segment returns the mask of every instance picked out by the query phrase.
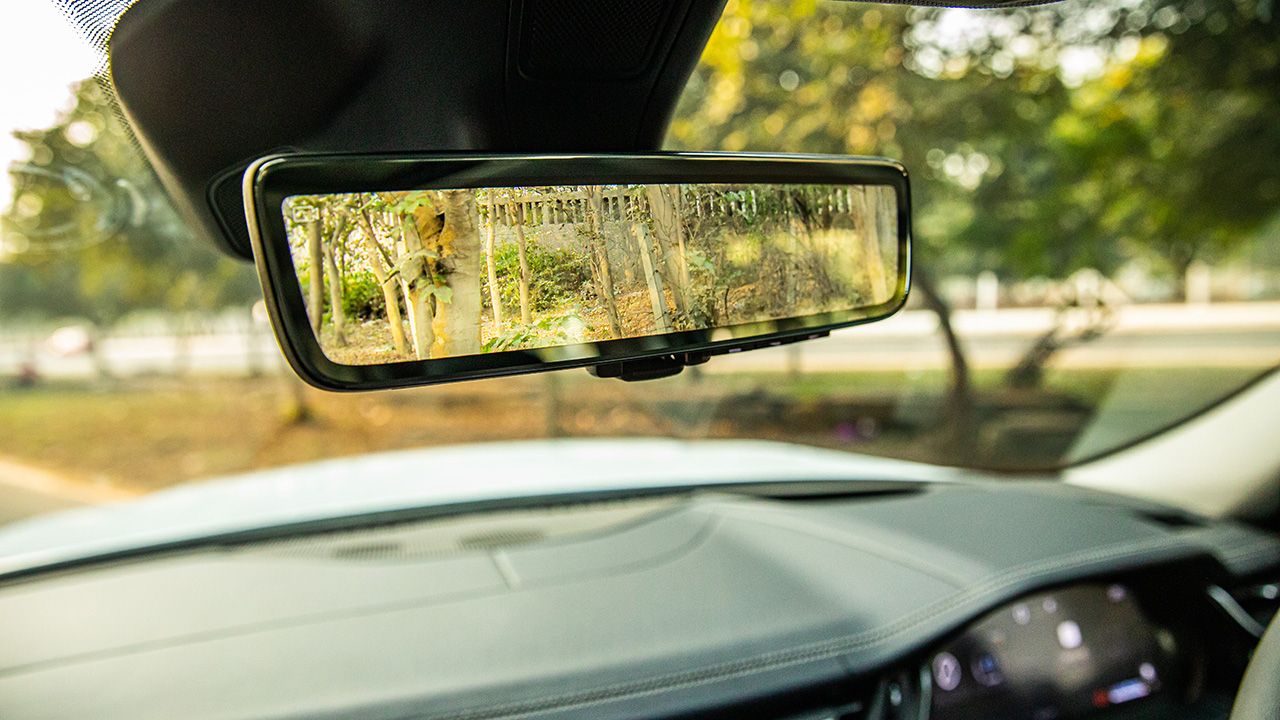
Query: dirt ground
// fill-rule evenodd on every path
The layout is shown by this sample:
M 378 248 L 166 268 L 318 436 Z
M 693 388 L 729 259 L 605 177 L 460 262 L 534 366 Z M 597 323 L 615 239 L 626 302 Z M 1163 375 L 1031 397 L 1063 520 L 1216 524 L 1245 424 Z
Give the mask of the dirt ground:
M 315 391 L 286 376 L 251 379 L 156 379 L 120 381 L 104 386 L 54 384 L 0 392 L 0 455 L 101 486 L 148 491 L 196 479 L 279 465 L 387 450 L 468 442 L 583 436 L 763 437 L 830 444 L 842 442 L 839 428 L 789 428 L 766 409 L 742 420 L 731 420 L 743 406 L 753 406 L 759 382 L 751 377 L 700 379 L 695 375 L 649 384 L 632 384 L 594 379 L 582 371 L 483 381 L 385 393 L 339 394 Z M 794 386 L 801 406 L 814 404 L 803 396 L 823 390 Z
M 715 374 L 693 370 L 667 380 L 633 383 L 594 379 L 581 370 L 379 393 L 341 394 L 314 391 L 285 374 L 251 379 L 149 378 L 94 385 L 48 383 L 30 388 L 0 390 L 0 456 L 96 486 L 131 491 L 155 490 L 196 479 L 294 463 L 380 451 L 447 444 L 552 437 L 742 437 L 795 442 L 926 461 L 946 462 L 936 442 L 944 399 L 945 375 L 906 377 L 900 372 Z M 1046 391 L 1012 392 L 992 390 L 1000 376 L 976 375 L 980 393 L 975 417 L 983 452 L 1012 468 L 1053 465 L 1091 417 L 1092 408 L 1107 394 L 1112 375 L 1105 372 L 1079 372 L 1054 378 Z M 1150 372 L 1151 392 L 1140 393 L 1141 410 L 1155 412 L 1151 398 L 1173 397 L 1158 388 L 1187 381 L 1183 375 L 1164 370 Z M 1237 376 L 1224 371 L 1223 382 Z

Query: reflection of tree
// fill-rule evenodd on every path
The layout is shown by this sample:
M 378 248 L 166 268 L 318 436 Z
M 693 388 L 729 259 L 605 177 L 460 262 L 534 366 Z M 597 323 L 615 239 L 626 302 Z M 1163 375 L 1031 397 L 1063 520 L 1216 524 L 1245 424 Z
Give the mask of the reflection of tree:
M 482 255 L 477 220 L 474 192 L 466 190 L 450 190 L 440 192 L 444 225 L 438 238 L 439 270 L 447 279 L 448 295 L 436 290 L 436 340 L 431 357 L 445 357 L 479 353 L 481 344 L 480 259 Z
M 846 199 L 849 204 L 856 234 L 861 241 L 861 250 L 864 261 L 866 283 L 871 290 L 872 296 L 878 299 L 888 298 L 891 290 L 885 286 L 886 278 L 880 251 L 881 228 L 874 222 L 878 215 L 877 210 L 884 210 L 873 206 L 878 201 L 875 195 L 867 193 L 865 187 L 849 187 Z M 866 222 L 868 218 L 872 219 L 871 223 Z
M 666 333 L 672 330 L 666 304 L 666 293 L 663 280 L 658 268 L 660 257 L 656 258 L 646 225 L 635 222 L 628 222 L 632 237 L 635 241 L 642 268 L 642 273 L 648 289 L 656 330 L 661 333 Z
M 586 201 L 585 206 L 588 223 L 587 230 L 590 248 L 591 264 L 597 297 L 603 300 L 608 317 L 611 338 L 623 337 L 622 325 L 617 303 L 617 294 L 604 235 L 601 190 L 598 186 L 592 186 L 585 189 Z
M 345 311 L 343 301 L 342 278 L 335 257 L 343 253 L 346 233 L 349 219 L 349 211 L 345 206 L 339 205 L 332 208 L 326 208 L 321 220 L 327 219 L 333 227 L 329 242 L 323 244 L 323 261 L 329 295 L 334 337 L 335 342 L 340 346 L 347 345 Z
M 671 289 L 677 315 L 694 325 L 702 319 L 693 317 L 690 296 L 690 281 L 686 243 L 686 229 L 682 212 L 680 192 L 678 187 L 654 185 L 646 188 L 644 197 L 647 201 L 648 217 L 660 250 L 662 273 L 666 286 Z
M 496 218 L 494 192 L 489 191 L 486 216 L 487 230 L 487 236 L 485 250 L 487 280 L 494 327 L 500 329 L 503 324 L 503 313 L 500 295 L 497 283 L 495 253 L 496 232 L 497 224 Z
M 529 287 L 530 282 L 526 240 L 524 226 L 525 220 L 524 203 L 517 202 L 514 193 L 509 206 L 517 238 L 517 249 L 519 261 L 519 283 L 521 322 L 527 325 L 532 321 Z
M 390 267 L 390 257 L 380 242 L 368 209 L 363 207 L 356 213 L 361 231 L 359 235 L 364 246 L 366 263 L 375 277 L 383 296 L 384 305 L 394 348 L 397 355 L 406 355 L 407 347 L 400 307 L 400 299 L 395 282 L 389 277 Z

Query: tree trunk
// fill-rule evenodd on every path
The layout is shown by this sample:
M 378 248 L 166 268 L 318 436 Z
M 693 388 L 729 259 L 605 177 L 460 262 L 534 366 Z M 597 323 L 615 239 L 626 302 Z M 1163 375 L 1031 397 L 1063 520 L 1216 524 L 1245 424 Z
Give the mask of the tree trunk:
M 338 274 L 332 244 L 324 248 L 324 259 L 325 271 L 327 276 L 334 340 L 339 347 L 347 345 L 345 325 L 345 313 L 343 307 L 343 293 L 341 285 L 341 279 Z
M 888 301 L 891 294 L 886 285 L 885 269 L 881 253 L 879 212 L 880 207 L 875 196 L 862 187 L 849 188 L 851 213 L 855 234 L 858 238 L 860 253 L 860 263 L 864 271 L 866 287 L 873 305 Z
M 671 333 L 671 324 L 668 317 L 663 284 L 660 276 L 655 267 L 653 251 L 644 226 L 634 223 L 629 223 L 631 231 L 639 247 L 643 271 L 650 296 L 653 315 L 657 332 L 662 333 Z
M 192 342 L 192 336 L 194 332 L 190 317 L 186 314 L 175 314 L 172 318 L 170 328 L 174 335 L 174 356 L 173 375 L 180 376 L 187 374 L 191 370 Z
M 524 220 L 523 204 L 512 202 L 509 207 L 517 237 L 517 242 L 520 274 L 519 281 L 519 291 L 521 318 L 522 324 L 528 325 L 532 322 L 530 302 L 530 274 L 526 249 L 526 242 L 523 224 Z
M 280 405 L 280 412 L 282 423 L 287 426 L 306 425 L 316 420 L 314 411 L 309 401 L 307 386 L 294 373 L 288 372 L 282 375 L 285 392 Z
M 690 284 L 685 242 L 685 234 L 679 206 L 679 189 L 674 186 L 654 186 L 646 187 L 646 195 L 653 224 L 655 238 L 661 250 L 662 264 L 667 271 L 665 276 L 677 311 L 688 320 L 691 309 L 688 295 Z
M 877 268 L 881 275 L 884 295 L 879 301 L 887 302 L 897 290 L 897 267 L 901 259 L 897 257 L 898 238 L 897 211 L 897 199 L 895 193 L 889 188 L 880 188 L 878 192 L 877 214 L 879 249 L 877 256 Z M 886 255 L 885 245 L 892 243 L 893 249 L 888 256 L 893 258 L 893 268 L 887 268 L 884 259 Z
M 103 323 L 96 321 L 91 321 L 87 330 L 88 336 L 86 350 L 94 367 L 98 381 L 110 381 L 115 379 L 115 374 L 107 360 L 103 346 Z
M 360 211 L 358 216 L 367 251 L 370 257 L 369 265 L 383 293 L 385 309 L 394 347 L 398 356 L 405 356 L 408 351 L 399 304 L 399 295 L 396 282 L 389 281 L 389 271 L 385 264 L 384 253 L 375 233 L 372 222 L 366 211 Z
M 1174 275 L 1173 300 L 1180 303 L 1188 301 L 1188 281 L 1191 268 L 1197 257 L 1196 253 L 1185 245 L 1180 245 L 1166 252 L 1166 258 L 1173 269 Z
M 951 310 L 934 285 L 931 276 L 917 263 L 913 269 L 913 282 L 925 304 L 937 316 L 940 330 L 951 361 L 951 380 L 942 416 L 941 450 L 950 456 L 949 461 L 964 465 L 973 455 L 978 435 L 976 423 L 974 398 L 969 368 L 962 344 L 951 323 Z
M 450 190 L 439 193 L 444 214 L 444 225 L 439 236 L 440 262 L 451 292 L 446 301 L 436 296 L 434 331 L 435 339 L 431 357 L 448 357 L 480 353 L 481 344 L 481 264 L 482 252 L 474 194 L 472 190 Z
M 485 253 L 488 288 L 492 310 L 495 333 L 500 334 L 503 323 L 503 312 L 501 303 L 500 290 L 497 284 L 495 259 L 496 229 L 496 209 L 492 189 L 489 193 L 487 209 L 488 231 Z
M 309 287 L 307 311 L 311 327 L 317 338 L 319 338 L 323 316 L 323 255 L 321 245 L 321 237 L 322 233 L 321 222 L 318 216 L 316 220 L 307 224 L 307 235 L 309 266 Z
M 415 356 L 418 360 L 429 358 L 434 341 L 433 322 L 433 314 L 429 296 L 422 285 L 431 280 L 421 263 L 410 263 L 411 267 L 404 267 L 402 262 L 400 276 L 400 286 L 405 298 Z M 402 257 L 423 250 L 423 244 L 415 218 L 409 217 L 402 222 Z
M 337 217 L 332 218 L 334 228 L 332 236 L 322 246 L 330 300 L 331 312 L 335 341 L 338 346 L 347 345 L 345 312 L 343 305 L 344 290 L 337 260 L 340 255 L 340 249 L 348 227 L 349 217 L 345 211 L 339 211 Z
M 593 269 L 599 275 L 598 291 L 605 306 L 610 324 L 611 337 L 616 338 L 624 336 L 616 300 L 616 292 L 612 276 L 603 230 L 600 188 L 592 187 L 587 190 L 587 217 L 592 248 L 593 261 Z

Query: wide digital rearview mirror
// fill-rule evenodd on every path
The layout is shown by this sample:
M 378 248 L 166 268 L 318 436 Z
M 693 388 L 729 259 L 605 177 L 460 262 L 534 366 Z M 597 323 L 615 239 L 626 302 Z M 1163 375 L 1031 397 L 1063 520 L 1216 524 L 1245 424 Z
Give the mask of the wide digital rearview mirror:
M 887 317 L 903 305 L 909 282 L 909 195 L 905 170 L 892 161 L 822 156 L 711 154 L 647 155 L 435 156 L 423 157 L 281 155 L 264 158 L 248 168 L 243 186 L 255 258 L 278 339 L 293 368 L 310 383 L 329 389 L 366 389 L 415 385 L 573 367 L 589 367 L 598 375 L 637 379 L 668 375 L 718 354 L 819 337 L 833 329 Z

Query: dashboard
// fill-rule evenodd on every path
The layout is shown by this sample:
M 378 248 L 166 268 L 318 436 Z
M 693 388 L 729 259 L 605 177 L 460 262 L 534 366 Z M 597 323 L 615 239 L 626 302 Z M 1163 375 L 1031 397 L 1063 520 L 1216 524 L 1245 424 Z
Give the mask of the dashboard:
M 1006 481 L 891 485 L 856 494 L 750 487 L 545 502 L 268 539 L 236 539 L 0 580 L 0 718 L 350 718 L 400 720 L 739 718 L 822 720 L 1225 718 L 1254 642 L 1246 615 L 1265 624 L 1280 594 L 1280 541 L 1266 532 L 1050 483 Z

